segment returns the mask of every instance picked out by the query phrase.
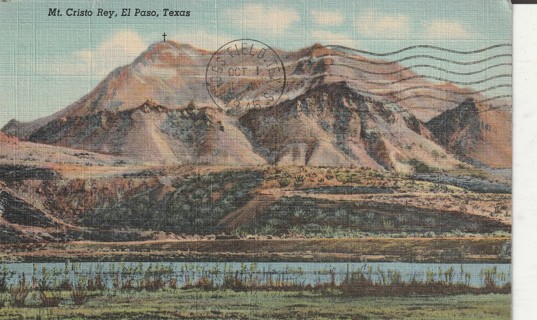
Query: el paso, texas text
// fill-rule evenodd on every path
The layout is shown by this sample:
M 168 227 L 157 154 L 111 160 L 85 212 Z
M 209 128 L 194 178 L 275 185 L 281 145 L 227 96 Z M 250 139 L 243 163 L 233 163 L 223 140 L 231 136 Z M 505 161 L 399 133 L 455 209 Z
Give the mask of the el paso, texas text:
M 65 10 L 65 15 L 65 16 L 74 17 L 90 17 L 94 15 L 98 17 L 106 17 L 111 18 L 119 16 L 124 17 L 131 17 L 129 16 L 140 17 L 144 16 L 151 17 L 159 17 L 160 15 L 157 11 L 153 10 L 144 10 L 137 8 L 132 9 L 130 8 L 125 8 L 121 9 L 121 12 L 113 10 L 107 10 L 100 8 L 95 10 L 85 9 L 81 9 L 69 8 Z M 184 10 L 174 10 L 166 8 L 162 9 L 162 16 L 181 17 L 190 17 L 190 11 Z M 59 17 L 64 16 L 64 14 L 61 9 L 57 8 L 49 8 L 48 16 L 55 16 Z

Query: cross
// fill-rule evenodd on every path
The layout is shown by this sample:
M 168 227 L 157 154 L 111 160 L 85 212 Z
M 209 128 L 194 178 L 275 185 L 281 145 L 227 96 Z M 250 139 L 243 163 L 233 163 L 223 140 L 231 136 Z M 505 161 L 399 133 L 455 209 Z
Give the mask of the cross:
M 166 42 L 166 35 L 167 37 L 166 33 L 162 33 L 164 34 L 162 35 L 164 39 L 163 41 Z

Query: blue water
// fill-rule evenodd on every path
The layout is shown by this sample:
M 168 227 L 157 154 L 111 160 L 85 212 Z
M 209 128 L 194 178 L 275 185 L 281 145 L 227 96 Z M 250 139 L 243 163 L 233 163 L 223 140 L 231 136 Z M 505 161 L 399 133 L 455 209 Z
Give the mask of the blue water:
M 0 265 L 15 273 L 10 280 L 12 284 L 18 282 L 24 273 L 28 283 L 33 276 L 37 279 L 43 278 L 43 274 L 48 274 L 50 279 L 57 283 L 66 279 L 75 285 L 80 280 L 100 275 L 107 287 L 112 287 L 113 280 L 117 273 L 120 279 L 140 280 L 145 276 L 158 273 L 166 282 L 173 276 L 177 281 L 177 286 L 180 287 L 188 283 L 195 283 L 200 277 L 208 277 L 217 285 L 222 283 L 226 274 L 241 278 L 246 281 L 253 280 L 262 284 L 269 282 L 282 281 L 289 283 L 308 285 L 334 282 L 339 285 L 352 272 L 359 271 L 370 279 L 380 283 L 383 279 L 390 279 L 394 272 L 399 272 L 401 281 L 409 281 L 413 279 L 423 282 L 427 280 L 444 281 L 451 275 L 449 282 L 465 284 L 476 287 L 484 287 L 484 273 L 493 273 L 494 282 L 499 286 L 511 282 L 511 264 L 450 264 L 420 263 L 316 263 L 264 262 L 260 263 L 220 262 L 99 262 L 68 263 L 8 263 Z

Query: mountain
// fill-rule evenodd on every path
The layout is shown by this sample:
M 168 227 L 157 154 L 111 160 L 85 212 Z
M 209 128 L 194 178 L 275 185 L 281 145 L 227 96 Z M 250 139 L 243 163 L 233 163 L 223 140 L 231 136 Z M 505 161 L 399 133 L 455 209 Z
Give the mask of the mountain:
M 19 140 L 15 137 L 11 136 L 8 135 L 3 132 L 0 132 L 0 143 L 13 144 L 17 144 Z
M 79 101 L 48 117 L 27 123 L 12 120 L 1 130 L 22 140 L 83 150 L 150 163 L 167 164 L 230 165 L 290 164 L 320 166 L 359 166 L 398 171 L 412 171 L 415 166 L 448 169 L 460 165 L 460 159 L 473 159 L 490 166 L 509 166 L 510 140 L 501 138 L 496 130 L 511 130 L 509 110 L 485 112 L 480 117 L 483 127 L 477 135 L 471 123 L 461 124 L 449 131 L 450 138 L 440 133 L 442 124 L 458 114 L 455 110 L 470 98 L 474 101 L 487 100 L 483 94 L 448 83 L 434 83 L 397 63 L 365 58 L 347 50 L 317 44 L 294 52 L 276 50 L 285 67 L 287 77 L 284 91 L 277 104 L 255 108 L 239 107 L 234 109 L 217 107 L 212 101 L 205 84 L 205 71 L 213 53 L 184 44 L 161 42 L 151 46 L 130 64 L 116 69 Z M 229 93 L 226 100 L 251 100 L 261 95 L 269 84 L 257 79 L 244 78 L 239 84 L 243 88 Z M 478 104 L 481 109 L 494 109 L 505 102 L 493 100 Z M 501 160 L 489 157 L 495 150 L 504 150 Z
M 429 166 L 448 168 L 460 163 L 432 140 L 432 135 L 422 122 L 406 110 L 393 106 L 389 106 L 358 94 L 345 82 L 320 85 L 291 100 L 286 101 L 273 107 L 248 111 L 238 120 L 246 128 L 257 151 L 272 163 L 288 165 L 339 166 L 354 166 L 401 171 L 411 171 L 411 166 L 416 163 L 422 163 Z M 441 164 L 434 155 L 442 158 Z
M 233 165 L 256 165 L 265 163 L 262 157 L 253 152 L 250 142 L 235 125 L 236 121 L 217 109 L 196 108 L 191 104 L 182 109 L 171 109 L 147 100 L 139 107 L 122 111 L 98 111 L 87 115 L 64 118 L 54 120 L 32 133 L 29 137 L 30 141 L 82 149 L 107 154 L 119 155 L 145 162 L 168 164 L 196 164 Z
M 69 148 L 58 146 L 22 141 L 13 136 L 0 132 L 0 164 L 12 164 L 33 166 L 37 165 L 45 164 L 49 167 L 53 167 L 61 165 L 66 168 L 70 165 L 82 165 L 86 164 L 105 167 L 115 166 L 119 164 L 125 164 L 134 165 L 138 162 L 125 157 L 115 156 L 98 153 L 82 151 L 78 149 Z M 0 180 L 4 180 L 8 178 L 4 173 L 14 174 L 16 173 L 12 167 L 9 171 L 0 169 Z
M 425 122 L 445 111 L 455 107 L 471 96 L 477 101 L 486 100 L 488 105 L 499 106 L 510 104 L 507 100 L 491 99 L 479 92 L 445 81 L 431 81 L 426 77 L 394 61 L 373 59 L 358 55 L 351 50 L 335 46 L 324 46 L 316 43 L 312 46 L 295 52 L 282 53 L 286 68 L 291 75 L 287 85 L 288 98 L 302 93 L 309 88 L 318 84 L 345 81 L 358 93 L 384 103 L 393 103 L 410 111 L 420 120 Z M 440 79 L 444 77 L 450 78 L 448 74 L 441 77 L 432 77 Z
M 199 99 L 210 100 L 205 85 L 205 69 L 211 53 L 197 49 L 185 44 L 179 44 L 169 41 L 153 44 L 129 65 L 115 69 L 90 92 L 66 108 L 48 117 L 25 123 L 12 120 L 1 130 L 15 135 L 23 139 L 28 139 L 33 132 L 52 120 L 87 116 L 99 112 L 117 112 L 137 108 L 149 99 L 159 104 L 174 107 L 185 105 L 190 101 Z
M 479 161 L 493 167 L 511 167 L 512 152 L 511 145 L 512 137 L 511 124 L 512 118 L 510 109 L 502 108 L 496 108 L 477 103 L 471 97 L 454 109 L 448 110 L 427 122 L 426 125 L 433 134 L 446 149 L 458 155 Z

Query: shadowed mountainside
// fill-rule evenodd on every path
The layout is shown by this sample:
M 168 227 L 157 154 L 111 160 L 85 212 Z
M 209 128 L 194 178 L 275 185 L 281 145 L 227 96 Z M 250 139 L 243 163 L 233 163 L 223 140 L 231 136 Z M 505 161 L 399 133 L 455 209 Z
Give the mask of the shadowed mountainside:
M 345 50 L 317 44 L 294 52 L 277 51 L 286 69 L 287 81 L 284 92 L 277 105 L 253 109 L 244 107 L 219 109 L 211 100 L 205 86 L 205 70 L 212 53 L 183 44 L 167 42 L 152 45 L 129 65 L 114 70 L 89 93 L 73 104 L 51 116 L 26 123 L 11 121 L 1 130 L 22 140 L 68 147 L 131 158 L 137 161 L 166 164 L 248 165 L 270 163 L 337 166 L 354 165 L 408 172 L 416 163 L 438 168 L 451 168 L 459 163 L 451 154 L 495 167 L 510 167 L 510 139 L 504 133 L 511 130 L 510 107 L 498 107 L 506 101 L 488 99 L 483 93 L 448 83 L 433 82 L 398 63 L 367 58 Z M 454 110 L 464 109 L 468 99 L 473 99 L 479 107 L 481 132 L 476 135 L 472 117 L 459 117 L 458 126 L 463 129 L 447 141 L 441 132 L 442 123 L 457 115 Z M 225 99 L 250 101 L 262 95 L 268 84 L 258 78 L 243 78 L 239 84 L 244 87 L 228 93 Z M 266 130 L 278 122 L 282 130 L 275 133 Z M 296 114 L 288 113 L 297 108 Z M 334 93 L 343 93 L 337 98 Z
M 504 108 L 495 108 L 479 104 L 470 98 L 454 109 L 448 110 L 436 117 L 430 120 L 426 125 L 443 146 L 449 151 L 463 157 L 469 158 L 494 167 L 507 167 L 511 166 L 512 154 L 511 142 L 512 140 L 511 123 L 512 119 L 511 115 L 511 111 Z

